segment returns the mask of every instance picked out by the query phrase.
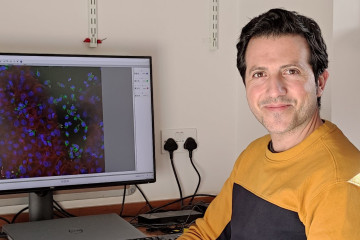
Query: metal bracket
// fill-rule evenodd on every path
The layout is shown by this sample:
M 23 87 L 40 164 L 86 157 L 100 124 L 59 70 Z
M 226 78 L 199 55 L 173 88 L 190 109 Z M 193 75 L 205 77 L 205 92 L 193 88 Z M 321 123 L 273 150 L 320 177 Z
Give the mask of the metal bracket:
M 218 40 L 219 42 L 218 35 L 219 13 L 219 0 L 210 0 L 210 48 L 211 50 L 215 50 L 218 49 Z
M 88 0 L 88 31 L 90 40 L 89 45 L 89 47 L 97 47 L 98 41 L 97 21 L 97 0 Z

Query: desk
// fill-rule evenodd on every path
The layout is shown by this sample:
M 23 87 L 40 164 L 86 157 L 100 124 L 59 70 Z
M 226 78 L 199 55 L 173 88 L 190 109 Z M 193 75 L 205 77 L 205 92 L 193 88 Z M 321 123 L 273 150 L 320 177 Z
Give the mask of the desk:
M 91 207 L 72 209 L 68 209 L 67 211 L 72 214 L 76 216 L 83 216 L 103 214 L 115 213 L 119 214 L 121 207 L 121 203 L 116 205 L 111 205 Z M 139 203 L 128 203 L 124 205 L 123 216 L 135 216 L 141 213 L 146 213 L 149 209 L 144 201 Z M 155 208 L 160 207 L 175 200 L 162 200 L 158 201 L 151 202 L 151 205 Z M 210 203 L 213 198 L 211 197 L 199 197 L 194 199 L 193 203 L 201 202 Z M 25 222 L 29 221 L 28 213 L 21 213 L 18 218 L 16 222 Z M 166 207 L 162 208 L 162 210 L 179 210 L 181 206 L 180 207 L 180 203 L 176 203 L 178 204 L 173 204 Z M 149 236 L 156 235 L 160 235 L 161 233 L 160 231 L 150 232 L 146 232 L 146 228 L 143 227 L 139 229 Z M 11 220 L 14 216 L 14 214 L 7 215 L 3 215 L 4 218 Z M 1 221 L 0 227 L 6 222 Z M 189 201 L 184 201 L 185 206 Z M 127 220 L 131 220 L 133 218 L 126 218 Z M 2 240 L 7 238 L 0 238 Z

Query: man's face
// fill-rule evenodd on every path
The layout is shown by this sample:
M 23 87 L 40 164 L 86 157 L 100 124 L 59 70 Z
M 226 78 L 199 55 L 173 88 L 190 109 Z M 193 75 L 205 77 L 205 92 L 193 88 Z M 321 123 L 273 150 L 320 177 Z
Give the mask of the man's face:
M 283 35 L 285 36 L 267 37 L 258 37 L 250 40 L 247 49 L 245 57 L 247 67 L 245 78 L 246 90 L 248 103 L 252 112 L 259 121 L 265 126 L 269 133 L 280 134 L 290 133 L 297 130 L 302 129 L 316 116 L 318 117 L 317 97 L 321 95 L 322 91 L 317 91 L 313 72 L 309 62 L 310 52 L 306 41 L 302 36 L 294 35 Z

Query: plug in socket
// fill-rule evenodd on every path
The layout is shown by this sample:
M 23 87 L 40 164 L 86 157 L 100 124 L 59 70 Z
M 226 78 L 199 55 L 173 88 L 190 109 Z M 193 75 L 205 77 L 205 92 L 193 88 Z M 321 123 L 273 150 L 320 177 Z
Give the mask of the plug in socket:
M 185 128 L 181 129 L 166 129 L 161 131 L 161 151 L 164 155 L 168 151 L 164 150 L 164 145 L 167 139 L 172 138 L 175 140 L 178 145 L 178 149 L 174 152 L 188 152 L 183 146 L 185 142 L 188 137 L 191 137 L 197 141 L 197 129 L 195 128 Z

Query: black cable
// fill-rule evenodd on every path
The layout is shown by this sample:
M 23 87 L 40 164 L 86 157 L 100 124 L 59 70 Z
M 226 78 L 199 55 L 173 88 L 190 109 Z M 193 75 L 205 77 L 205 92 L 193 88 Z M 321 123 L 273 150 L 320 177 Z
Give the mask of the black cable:
M 123 195 L 122 204 L 120 212 L 119 216 L 120 215 L 121 218 L 123 213 L 125 201 L 126 191 L 126 185 L 124 185 L 124 190 Z
M 193 201 L 196 194 L 197 194 L 201 181 L 201 176 L 198 170 L 194 164 L 192 157 L 192 152 L 197 148 L 197 144 L 195 140 L 191 137 L 188 137 L 184 143 L 184 149 L 187 149 L 189 152 L 189 157 L 190 161 L 198 176 L 198 183 L 195 191 L 193 195 L 193 199 L 192 197 L 190 201 L 189 200 L 189 205 L 191 205 Z
M 16 214 L 15 215 L 12 220 L 11 223 L 15 223 L 15 222 L 17 218 L 20 214 L 30 208 L 28 207 L 26 207 L 22 209 Z
M 194 165 L 192 157 L 190 157 L 190 160 L 192 165 L 196 172 L 198 176 L 198 183 L 195 191 L 192 198 L 191 199 L 189 203 L 189 205 L 191 205 L 198 191 L 201 181 L 201 176 L 195 165 Z
M 1 220 L 9 224 L 12 223 L 7 219 L 5 218 L 0 216 L 0 220 Z
M 180 198 L 179 201 L 180 199 L 181 208 L 183 205 L 183 199 L 182 201 L 183 197 L 182 190 L 180 184 L 176 171 L 174 164 L 173 158 L 170 159 L 171 161 L 172 168 L 175 176 L 175 178 L 178 186 Z
M 149 201 L 148 200 L 146 196 L 139 186 L 136 184 L 135 185 L 136 187 L 142 195 L 145 200 L 147 205 L 149 206 L 150 210 L 154 209 L 153 208 Z
M 52 206 L 60 213 L 64 216 L 67 217 L 76 217 L 76 216 L 70 213 L 63 208 L 57 201 L 53 200 L 53 203 L 56 205 Z
M 181 187 L 177 174 L 174 164 L 173 157 L 173 152 L 178 149 L 178 146 L 176 142 L 173 138 L 168 138 L 170 139 L 167 139 L 164 145 L 164 149 L 169 152 L 172 168 L 174 174 L 178 187 L 179 190 L 181 209 L 183 205 L 183 196 Z
M 178 199 L 170 202 L 158 207 L 154 208 L 154 209 L 147 212 L 145 213 L 152 213 L 156 212 L 161 209 L 171 205 L 180 202 L 178 201 L 182 201 L 188 198 L 193 198 L 194 196 L 195 195 L 191 195 L 189 196 L 183 197 L 183 199 Z M 198 194 L 194 197 L 211 197 L 215 198 L 216 196 L 217 195 L 205 194 Z

